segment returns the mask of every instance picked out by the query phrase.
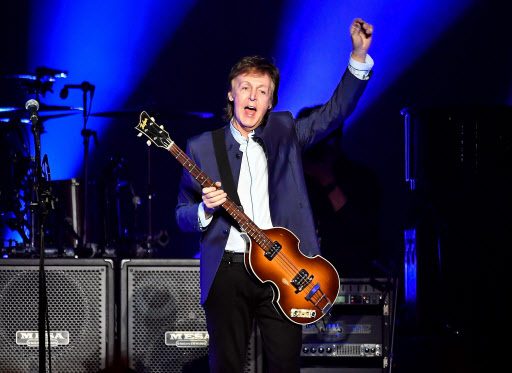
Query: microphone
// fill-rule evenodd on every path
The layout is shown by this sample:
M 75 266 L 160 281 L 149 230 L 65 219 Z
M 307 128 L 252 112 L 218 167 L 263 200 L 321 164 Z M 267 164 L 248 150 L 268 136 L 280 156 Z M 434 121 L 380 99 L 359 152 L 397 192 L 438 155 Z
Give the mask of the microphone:
M 39 109 L 39 104 L 37 100 L 31 99 L 26 102 L 25 108 L 29 111 L 30 117 L 31 122 L 34 124 L 36 123 L 38 119 L 37 112 Z

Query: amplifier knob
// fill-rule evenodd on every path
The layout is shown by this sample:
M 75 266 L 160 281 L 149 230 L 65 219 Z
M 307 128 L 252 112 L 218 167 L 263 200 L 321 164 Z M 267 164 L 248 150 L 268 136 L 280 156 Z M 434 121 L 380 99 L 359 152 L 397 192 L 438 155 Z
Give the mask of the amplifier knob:
M 327 353 L 332 353 L 332 348 L 331 347 L 327 347 L 326 350 Z
M 316 352 L 316 348 L 315 347 L 311 347 L 310 351 L 312 352 L 310 353 L 315 353 Z
M 308 353 L 309 352 L 309 348 L 307 347 L 303 347 L 303 351 L 304 353 Z
M 319 353 L 323 353 L 324 352 L 324 348 L 323 347 L 319 347 L 318 350 Z

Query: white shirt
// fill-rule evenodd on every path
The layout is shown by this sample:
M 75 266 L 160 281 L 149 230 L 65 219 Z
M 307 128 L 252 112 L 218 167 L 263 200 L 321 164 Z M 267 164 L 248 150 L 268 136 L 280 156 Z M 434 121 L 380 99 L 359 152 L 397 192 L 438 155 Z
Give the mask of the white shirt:
M 271 220 L 269 205 L 268 182 L 268 174 L 266 157 L 262 147 L 257 142 L 253 140 L 254 132 L 249 133 L 247 140 L 231 123 L 230 128 L 231 133 L 234 138 L 240 145 L 239 149 L 243 154 L 237 190 L 244 212 L 260 229 L 268 229 L 273 227 Z M 374 63 L 371 57 L 367 54 L 365 63 L 356 62 L 351 56 L 348 68 L 351 73 L 361 80 L 365 80 L 369 79 L 369 73 L 372 68 Z M 244 252 L 246 247 L 245 242 L 236 228 L 231 227 L 225 250 L 239 252 Z M 200 202 L 198 210 L 198 216 L 200 227 L 204 228 L 208 226 L 213 218 L 205 219 L 204 204 Z

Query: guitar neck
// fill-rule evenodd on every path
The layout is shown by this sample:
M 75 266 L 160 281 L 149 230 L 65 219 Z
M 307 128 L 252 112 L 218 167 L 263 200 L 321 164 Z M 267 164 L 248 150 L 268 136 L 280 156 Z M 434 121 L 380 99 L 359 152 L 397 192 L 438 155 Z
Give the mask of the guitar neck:
M 268 237 L 228 196 L 226 202 L 222 206 L 229 214 L 250 237 L 259 244 L 264 251 L 268 251 L 271 247 L 273 242 Z M 172 143 L 168 149 L 171 153 L 194 178 L 199 182 L 202 187 L 214 187 L 215 183 L 199 168 L 193 160 L 174 143 Z

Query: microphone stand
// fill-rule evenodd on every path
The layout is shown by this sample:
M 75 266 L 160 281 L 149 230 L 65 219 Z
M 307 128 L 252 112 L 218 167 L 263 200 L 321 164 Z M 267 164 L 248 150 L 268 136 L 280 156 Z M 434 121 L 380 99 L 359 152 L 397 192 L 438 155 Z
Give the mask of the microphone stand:
M 46 372 L 45 335 L 45 318 L 46 320 L 46 327 L 48 334 L 48 344 L 49 364 L 51 369 L 51 350 L 50 332 L 48 316 L 48 305 L 45 270 L 44 269 L 45 249 L 44 245 L 45 239 L 45 231 L 44 227 L 46 218 L 50 211 L 54 206 L 55 199 L 51 194 L 51 190 L 43 186 L 44 182 L 42 173 L 41 160 L 41 127 L 36 116 L 31 116 L 32 123 L 31 130 L 34 134 L 35 152 L 35 184 L 34 186 L 36 202 L 31 205 L 37 208 L 37 216 L 40 246 L 39 251 L 40 262 L 39 263 L 39 296 L 38 319 L 39 353 L 39 372 L 42 373 Z

